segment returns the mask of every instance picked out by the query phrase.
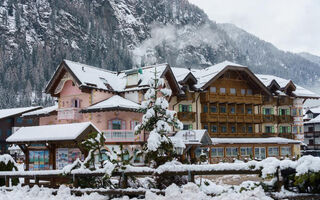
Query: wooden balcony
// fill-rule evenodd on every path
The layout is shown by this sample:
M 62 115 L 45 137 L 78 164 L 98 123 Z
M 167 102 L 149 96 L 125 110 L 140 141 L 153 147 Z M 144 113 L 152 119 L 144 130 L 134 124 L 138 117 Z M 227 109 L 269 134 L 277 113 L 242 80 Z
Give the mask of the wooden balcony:
M 262 121 L 262 115 L 258 114 L 231 114 L 205 113 L 201 113 L 201 122 L 204 123 L 209 122 L 234 123 L 234 122 L 241 123 L 261 123 Z
M 282 115 L 278 116 L 278 122 L 281 123 L 293 123 L 294 121 L 293 116 L 287 115 Z
M 278 137 L 278 133 L 262 133 L 262 137 Z
M 202 93 L 200 97 L 200 100 L 202 103 L 207 102 L 213 102 L 228 103 L 247 104 L 262 104 L 262 96 L 260 95 L 239 95 L 223 94 L 213 93 L 205 92 L 207 93 Z
M 194 112 L 178 112 L 178 119 L 181 121 L 190 121 L 195 122 L 195 117 L 196 113 Z
M 279 133 L 278 137 L 288 138 L 289 139 L 293 139 L 294 137 L 292 133 Z
M 211 133 L 209 132 L 210 137 L 225 138 L 258 138 L 262 137 L 262 134 L 260 133 L 244 133 L 240 132 L 236 133 L 223 133 L 219 132 L 215 133 Z
M 262 115 L 263 119 L 263 123 L 277 123 L 277 116 L 275 115 Z
M 187 93 L 183 95 L 179 95 L 177 98 L 178 101 L 194 101 L 195 99 L 195 93 L 187 92 Z
M 278 106 L 293 105 L 293 99 L 292 99 L 289 97 L 281 97 L 278 101 Z

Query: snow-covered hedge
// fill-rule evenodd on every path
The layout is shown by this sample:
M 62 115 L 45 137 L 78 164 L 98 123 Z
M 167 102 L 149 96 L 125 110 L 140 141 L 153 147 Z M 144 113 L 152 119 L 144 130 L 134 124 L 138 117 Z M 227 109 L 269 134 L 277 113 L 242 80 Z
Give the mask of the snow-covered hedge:
M 5 155 L 0 155 L 0 171 L 18 171 L 18 166 L 17 164 L 11 156 L 7 154 L 3 154 Z M 4 178 L 0 178 L 0 186 L 4 186 L 5 184 L 5 180 Z M 14 185 L 18 184 L 18 179 L 13 179 L 12 182 L 13 186 Z

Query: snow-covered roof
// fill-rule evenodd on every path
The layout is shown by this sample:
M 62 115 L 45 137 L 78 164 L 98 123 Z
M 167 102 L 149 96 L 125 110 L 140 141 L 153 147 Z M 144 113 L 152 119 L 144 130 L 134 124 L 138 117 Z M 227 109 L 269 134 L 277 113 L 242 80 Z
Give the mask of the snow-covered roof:
M 309 111 L 313 113 L 320 113 L 320 106 L 316 106 L 318 107 L 309 108 L 311 109 L 307 110 L 307 113 Z
M 274 79 L 277 82 L 281 88 L 285 88 L 290 81 L 290 80 L 285 79 L 272 75 L 256 74 L 256 75 L 265 86 L 268 87 Z M 299 97 L 320 97 L 320 95 L 317 94 L 304 88 L 300 86 L 295 84 L 297 90 L 293 91 L 293 94 Z
M 30 111 L 38 109 L 42 108 L 40 107 L 42 106 L 37 106 L 35 107 L 24 107 L 18 108 L 2 109 L 0 111 L 0 119 L 12 116 L 17 115 Z
M 91 128 L 93 132 L 94 131 L 99 132 L 99 130 L 90 122 L 85 122 L 81 123 L 61 124 L 53 125 L 35 126 L 27 127 L 23 127 L 21 128 L 10 136 L 8 137 L 6 141 L 11 143 L 20 142 L 44 141 L 55 141 L 70 140 L 74 140 L 78 138 L 83 132 L 89 128 Z
M 213 144 L 259 144 L 263 143 L 274 144 L 300 144 L 301 142 L 299 141 L 285 138 L 277 137 L 270 137 L 268 138 L 211 138 Z
M 23 114 L 21 115 L 24 117 L 31 116 L 46 115 L 50 114 L 52 112 L 57 111 L 58 107 L 58 105 L 54 105 L 54 106 L 47 107 L 34 111 Z
M 118 109 L 125 109 L 138 110 L 140 107 L 140 105 L 130 100 L 124 98 L 118 95 L 115 95 L 103 101 L 96 104 L 83 109 L 84 112 L 89 111 L 93 111 L 109 109 L 115 108 Z
M 197 83 L 196 87 L 200 88 L 202 87 L 209 81 L 213 78 L 224 69 L 228 66 L 232 66 L 241 67 L 247 68 L 246 67 L 229 61 L 225 61 L 214 65 L 192 73 L 194 74 L 194 76 L 198 79 L 198 83 Z
M 304 122 L 304 124 L 309 124 L 316 123 L 320 123 L 320 115 L 318 115 L 318 116 L 308 121 Z
M 202 141 L 205 134 L 208 136 L 208 132 L 205 130 L 180 130 L 182 131 L 178 131 L 173 137 L 174 138 L 182 140 L 184 143 L 185 144 L 202 144 Z

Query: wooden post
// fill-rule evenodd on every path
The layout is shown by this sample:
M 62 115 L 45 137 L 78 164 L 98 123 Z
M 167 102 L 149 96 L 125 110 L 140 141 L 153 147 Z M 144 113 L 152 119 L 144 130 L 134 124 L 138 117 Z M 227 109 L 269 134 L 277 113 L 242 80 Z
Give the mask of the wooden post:
M 34 178 L 35 182 L 36 183 L 34 184 L 39 186 L 39 176 L 38 178 L 35 174 Z
M 128 177 L 123 173 L 125 172 L 122 172 L 121 179 L 121 184 L 120 182 L 121 188 L 127 188 L 128 184 Z
M 79 186 L 79 180 L 76 176 L 76 174 L 73 174 L 73 186 L 74 188 L 78 188 Z
M 191 171 L 188 171 L 188 182 L 195 182 L 194 178 L 194 174 L 191 173 Z
M 5 176 L 5 186 L 8 187 L 10 186 L 10 178 L 7 176 Z

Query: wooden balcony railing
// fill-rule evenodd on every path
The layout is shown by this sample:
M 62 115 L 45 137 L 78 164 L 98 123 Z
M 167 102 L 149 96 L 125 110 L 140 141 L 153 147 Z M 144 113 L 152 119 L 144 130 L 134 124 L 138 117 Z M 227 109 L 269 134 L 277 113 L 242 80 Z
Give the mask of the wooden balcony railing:
M 181 121 L 190 121 L 194 122 L 195 121 L 195 117 L 196 113 L 194 112 L 178 112 L 178 119 Z
M 201 121 L 202 123 L 209 122 L 228 122 L 233 123 L 231 122 L 244 123 L 261 123 L 262 121 L 262 115 L 260 114 L 231 114 L 205 113 L 201 113 Z
M 80 112 L 79 114 L 80 108 L 60 108 L 62 109 L 58 109 L 58 113 L 57 118 L 59 120 L 77 120 L 82 119 L 82 115 Z
M 279 115 L 278 118 L 278 122 L 281 123 L 292 123 L 294 121 L 293 116 L 287 115 Z
M 134 130 L 104 130 L 102 131 L 106 139 L 106 143 L 113 142 L 144 142 L 144 138 L 145 139 L 143 134 L 136 135 L 134 134 Z
M 263 115 L 263 122 L 266 123 L 276 123 L 277 121 L 277 116 L 275 115 Z
M 200 97 L 200 101 L 203 102 L 215 102 L 230 103 L 234 103 L 255 104 L 262 104 L 262 96 L 260 95 L 238 95 L 224 94 L 226 95 L 215 93 L 210 93 L 206 92 L 208 93 L 202 93 Z

